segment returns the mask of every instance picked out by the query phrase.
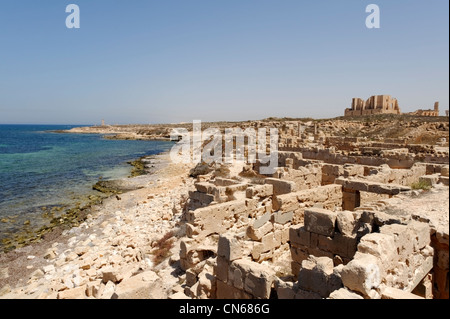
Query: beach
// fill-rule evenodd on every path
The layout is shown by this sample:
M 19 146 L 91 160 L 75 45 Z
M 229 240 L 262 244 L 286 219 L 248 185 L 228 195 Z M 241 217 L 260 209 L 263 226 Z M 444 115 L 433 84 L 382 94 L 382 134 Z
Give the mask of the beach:
M 86 219 L 78 226 L 64 231 L 56 229 L 45 236 L 40 242 L 0 255 L 0 296 L 7 299 L 42 298 L 70 298 L 85 297 L 85 291 L 88 291 L 88 297 L 110 299 L 114 293 L 113 280 L 106 284 L 103 279 L 105 269 L 110 272 L 117 282 L 141 273 L 151 277 L 155 287 L 154 294 L 147 296 L 153 298 L 167 298 L 182 290 L 176 275 L 179 246 L 179 240 L 184 233 L 182 204 L 188 199 L 188 191 L 193 185 L 193 180 L 188 177 L 190 165 L 171 164 L 168 153 L 152 156 L 153 162 L 152 173 L 125 180 L 135 185 L 137 189 L 120 194 L 113 195 L 104 200 L 102 204 L 93 205 L 86 214 Z M 166 235 L 168 245 L 161 248 L 158 241 Z

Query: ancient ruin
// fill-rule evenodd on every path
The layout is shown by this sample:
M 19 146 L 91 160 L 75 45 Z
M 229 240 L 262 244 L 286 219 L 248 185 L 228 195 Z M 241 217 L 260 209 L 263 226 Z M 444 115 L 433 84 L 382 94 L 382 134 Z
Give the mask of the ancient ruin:
M 316 138 L 306 139 L 300 123 L 291 122 L 282 124 L 278 171 L 272 176 L 248 178 L 258 165 L 243 166 L 240 175 L 221 177 L 212 174 L 198 176 L 194 191 L 190 192 L 189 208 L 186 217 L 186 238 L 180 242 L 180 265 L 186 272 L 185 294 L 191 298 L 249 299 L 258 298 L 309 299 L 393 299 L 448 298 L 448 223 L 443 225 L 419 212 L 394 213 L 399 204 L 392 201 L 399 196 L 415 197 L 412 186 L 419 183 L 431 187 L 438 184 L 448 192 L 448 150 L 442 154 L 437 148 L 404 144 L 398 141 L 365 141 L 355 138 L 319 137 L 315 126 Z
M 393 98 L 389 95 L 379 95 L 375 96 L 371 96 L 367 101 L 365 101 L 359 98 L 353 98 L 351 108 L 345 109 L 345 116 L 359 116 L 379 114 L 401 114 L 397 99 Z
M 420 109 L 414 112 L 408 113 L 408 114 L 416 116 L 423 116 L 434 117 L 438 117 L 439 115 L 439 102 L 435 102 L 434 107 L 433 109 L 424 110 Z
M 9 256 L 14 260 L 0 271 L 0 284 L 7 282 L 0 290 L 1 298 L 56 298 L 63 299 L 86 298 L 253 299 L 449 299 L 449 156 L 448 139 L 449 125 L 447 119 L 419 118 L 412 117 L 405 120 L 396 117 L 388 120 L 271 120 L 216 124 L 221 131 L 230 126 L 245 128 L 278 128 L 278 167 L 272 175 L 259 174 L 259 162 L 236 161 L 232 164 L 203 163 L 195 164 L 167 164 L 161 174 L 135 180 L 147 183 L 146 178 L 153 178 L 152 185 L 109 199 L 98 215 L 94 213 L 78 227 L 66 230 L 56 242 L 48 242 L 40 254 L 26 247 Z M 145 136 L 154 132 L 167 136 L 168 132 L 156 127 L 138 127 L 139 134 Z M 18 268 L 27 266 L 19 271 L 20 277 L 13 281 Z M 117 134 L 125 129 L 117 126 Z M 129 133 L 138 129 L 127 127 Z M 156 165 L 153 159 L 148 165 Z

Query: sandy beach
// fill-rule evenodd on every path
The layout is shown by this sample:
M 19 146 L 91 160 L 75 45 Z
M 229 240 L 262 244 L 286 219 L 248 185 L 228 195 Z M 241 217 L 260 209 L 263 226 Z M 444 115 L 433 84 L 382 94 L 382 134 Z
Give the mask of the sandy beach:
M 124 180 L 141 188 L 112 196 L 99 205 L 92 206 L 85 221 L 78 227 L 62 231 L 55 230 L 38 243 L 31 245 L 0 255 L 0 296 L 5 299 L 46 298 L 70 298 L 85 297 L 84 292 L 88 291 L 89 298 L 112 298 L 114 293 L 113 280 L 106 285 L 102 279 L 106 269 L 118 282 L 137 274 L 143 274 L 153 280 L 155 289 L 148 297 L 155 298 L 168 298 L 182 290 L 178 276 L 179 268 L 177 255 L 179 250 L 179 239 L 184 234 L 182 206 L 188 198 L 188 191 L 193 185 L 193 179 L 188 177 L 189 165 L 171 164 L 168 153 L 164 153 L 153 157 L 152 173 Z M 158 241 L 166 235 L 164 242 Z

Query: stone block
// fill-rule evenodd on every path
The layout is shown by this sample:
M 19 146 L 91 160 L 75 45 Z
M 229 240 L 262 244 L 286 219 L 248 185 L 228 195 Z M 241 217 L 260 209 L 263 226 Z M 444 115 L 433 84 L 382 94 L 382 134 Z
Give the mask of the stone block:
M 339 300 L 344 299 L 356 299 L 363 300 L 364 298 L 356 293 L 348 290 L 349 289 L 343 288 L 341 288 L 341 289 L 333 291 L 329 296 L 328 299 L 335 299 Z
M 244 290 L 251 295 L 258 299 L 268 299 L 270 295 L 272 283 L 274 279 L 274 275 L 268 268 L 263 265 L 253 262 L 249 260 L 240 259 L 233 262 L 233 266 L 237 267 L 242 273 L 245 277 L 244 284 Z
M 257 241 L 261 240 L 262 237 L 273 230 L 273 224 L 269 221 L 262 226 L 258 228 L 254 228 L 253 226 L 249 226 L 247 229 L 247 235 L 253 240 Z
M 355 220 L 354 213 L 350 211 L 340 211 L 342 212 L 337 212 L 336 220 L 336 224 L 338 229 L 340 233 L 349 236 L 353 236 L 356 232 L 355 228 L 357 223 L 357 220 Z
M 257 229 L 261 227 L 271 220 L 271 216 L 272 216 L 271 212 L 267 212 L 262 216 L 257 219 L 253 222 L 252 227 L 255 229 Z
M 359 292 L 367 296 L 373 288 L 378 288 L 381 283 L 381 273 L 378 260 L 375 256 L 367 254 L 357 254 L 354 259 L 349 262 L 341 271 L 341 279 L 345 287 L 349 289 L 354 291 Z
M 427 223 L 416 221 L 412 221 L 407 225 L 407 229 L 412 232 L 414 246 L 414 250 L 416 251 L 421 249 L 430 244 L 431 240 L 431 236 L 430 234 L 431 230 L 429 224 Z
M 388 270 L 393 268 L 395 264 L 399 262 L 399 256 L 397 253 L 397 249 L 394 241 L 394 237 L 391 235 L 376 233 L 371 233 L 361 238 L 357 251 L 360 253 L 373 255 L 380 260 L 380 265 L 381 276 L 385 276 Z
M 257 185 L 250 187 L 246 189 L 246 197 L 248 198 L 252 198 L 256 196 L 263 198 L 268 197 L 273 195 L 273 185 L 269 184 L 264 184 L 266 185 Z
M 336 213 L 331 211 L 318 208 L 310 208 L 305 210 L 304 217 L 305 229 L 310 232 L 326 236 L 333 236 L 335 231 L 335 226 L 337 215 Z
M 264 236 L 261 240 L 261 244 L 262 244 L 264 248 L 263 252 L 265 252 L 273 250 L 275 248 L 280 246 L 281 244 L 281 235 L 279 241 L 275 238 L 274 233 L 268 233 L 268 234 Z
M 298 262 L 296 263 L 301 264 L 304 260 L 308 259 L 309 255 L 306 251 L 299 248 L 293 247 L 291 245 L 290 249 L 291 253 L 291 257 L 293 261 Z M 295 272 L 296 276 L 298 272 Z
M 162 288 L 161 283 L 157 283 L 159 277 L 155 272 L 151 271 L 146 271 L 130 278 L 124 279 L 121 283 L 117 285 L 114 293 L 111 299 L 160 299 L 164 297 Z
M 243 251 L 242 247 L 241 242 L 232 235 L 221 235 L 219 238 L 217 254 L 222 257 L 223 257 L 228 261 L 232 261 L 243 257 Z
M 275 284 L 275 288 L 277 292 L 277 295 L 278 299 L 294 299 L 295 297 L 294 284 L 293 282 L 285 282 L 279 279 L 278 278 Z
M 404 300 L 409 299 L 424 299 L 424 298 L 414 294 L 396 288 L 390 287 L 385 287 L 382 291 L 382 299 L 400 299 Z
M 273 213 L 273 219 L 274 223 L 277 223 L 283 225 L 288 224 L 286 223 L 292 222 L 293 218 L 293 211 L 289 211 L 291 212 L 277 212 Z
M 306 230 L 304 226 L 298 225 L 294 225 L 296 226 L 291 226 L 289 229 L 289 240 L 291 243 L 291 245 L 302 246 L 309 247 L 310 245 L 310 239 L 311 233 L 307 231 Z
M 308 291 L 314 292 L 318 294 L 323 298 L 328 296 L 330 292 L 330 289 L 328 281 L 330 276 L 333 272 L 333 263 L 332 259 L 325 257 L 315 257 L 311 256 L 307 260 L 302 261 L 302 267 L 299 272 L 298 277 L 298 284 L 299 288 Z
M 212 184 L 208 182 L 198 182 L 194 184 L 196 188 L 197 191 L 203 193 L 210 193 L 215 186 Z
M 86 286 L 85 285 L 71 289 L 65 290 L 59 292 L 57 298 L 60 299 L 84 299 L 87 297 L 86 292 Z
M 216 265 L 214 269 L 215 276 L 220 280 L 226 283 L 228 280 L 229 267 L 229 263 L 224 257 L 220 256 L 218 256 Z
M 251 299 L 251 296 L 247 293 L 240 289 L 238 289 L 223 282 L 219 280 L 218 279 L 217 284 L 216 297 L 219 299 L 231 300 L 240 299 Z
M 265 184 L 268 184 L 273 185 L 273 194 L 276 195 L 281 195 L 290 193 L 295 191 L 296 190 L 296 186 L 295 182 L 282 180 L 275 178 L 266 178 L 265 180 Z
M 413 237 L 411 232 L 406 225 L 394 224 L 390 225 L 385 225 L 380 228 L 380 234 L 386 234 L 394 236 L 394 242 L 399 256 L 398 260 L 404 261 L 409 256 L 413 253 L 414 245 Z

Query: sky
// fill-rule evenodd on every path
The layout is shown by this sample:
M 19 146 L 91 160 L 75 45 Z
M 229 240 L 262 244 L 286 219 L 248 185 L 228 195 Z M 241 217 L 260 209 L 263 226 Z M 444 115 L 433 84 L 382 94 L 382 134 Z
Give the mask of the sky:
M 330 118 L 343 115 L 353 97 L 368 98 L 373 95 L 386 94 L 396 97 L 403 112 L 432 108 L 436 100 L 440 102 L 442 115 L 449 104 L 449 2 L 445 0 L 342 0 L 303 1 L 299 0 L 75 0 L 0 0 L 0 124 L 99 124 L 103 118 L 107 124 L 131 124 L 191 122 L 195 120 L 210 121 L 235 121 L 263 119 L 269 117 L 295 117 Z M 72 3 L 80 7 L 80 29 L 66 28 L 66 6 Z M 376 3 L 380 9 L 380 28 L 366 28 L 366 7 Z

